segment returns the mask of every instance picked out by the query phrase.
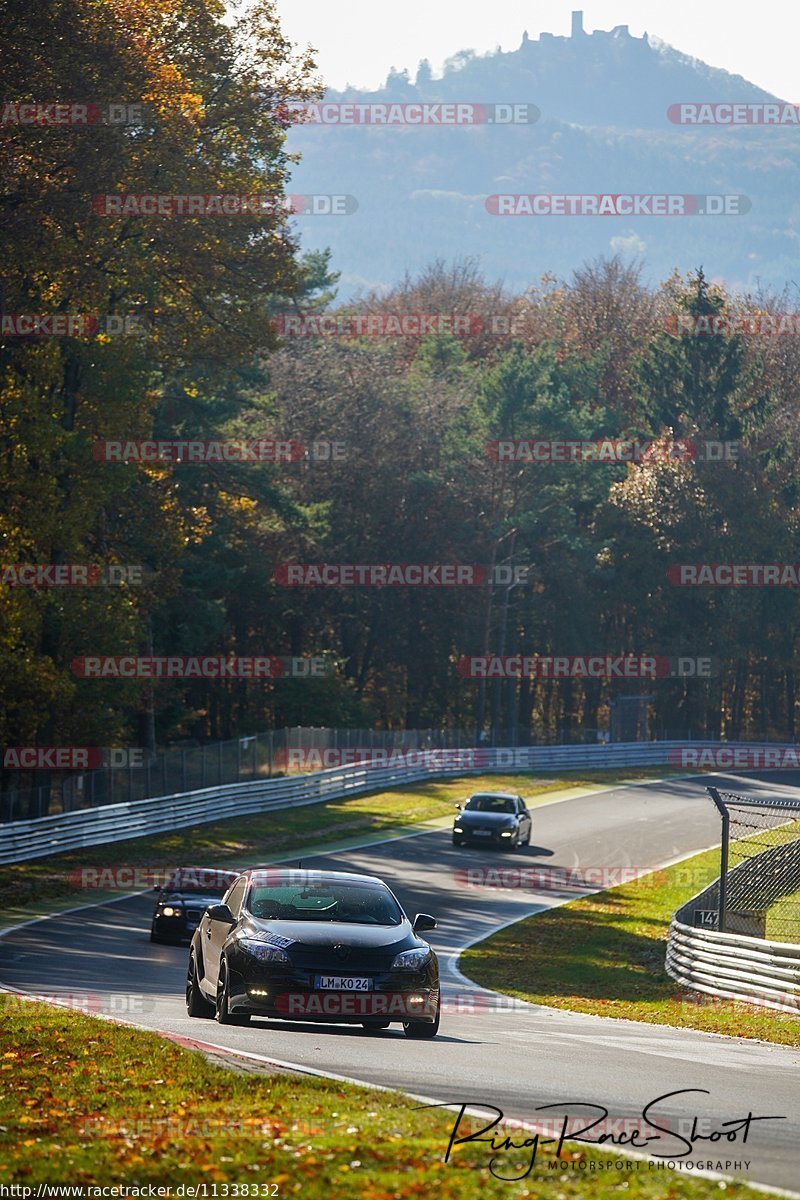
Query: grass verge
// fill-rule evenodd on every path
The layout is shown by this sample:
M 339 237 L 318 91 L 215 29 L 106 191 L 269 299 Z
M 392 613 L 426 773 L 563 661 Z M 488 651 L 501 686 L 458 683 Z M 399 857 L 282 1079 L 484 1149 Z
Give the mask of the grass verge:
M 114 893 L 87 893 L 76 889 L 73 872 L 99 864 L 104 867 L 165 868 L 181 865 L 240 868 L 253 863 L 264 863 L 300 850 L 308 853 L 325 842 L 385 836 L 436 818 L 453 817 L 453 805 L 474 790 L 510 790 L 520 792 L 533 803 L 547 801 L 549 794 L 563 788 L 596 786 L 650 777 L 652 772 L 631 770 L 627 772 L 565 773 L 557 776 L 497 775 L 443 780 L 291 809 L 222 820 L 154 836 L 121 841 L 17 864 L 0 866 L 0 924 L 10 924 L 56 907 L 51 902 L 65 900 L 74 904 L 108 897 Z
M 768 1011 L 755 1005 L 683 991 L 664 971 L 667 934 L 672 914 L 719 875 L 719 851 L 714 849 L 625 885 L 541 913 L 510 926 L 463 953 L 459 967 L 475 982 L 530 1002 L 575 1011 L 800 1046 L 800 1022 L 795 1014 Z
M 449 1163 L 443 1161 L 456 1115 L 435 1109 L 415 1110 L 416 1102 L 401 1095 L 284 1074 L 258 1075 L 227 1070 L 150 1032 L 121 1027 L 47 1006 L 0 996 L 0 1184 L 34 1187 L 39 1183 L 179 1187 L 219 1184 L 240 1185 L 219 1196 L 301 1196 L 305 1200 L 389 1200 L 433 1196 L 454 1200 L 508 1200 L 508 1196 L 546 1200 L 611 1200 L 623 1194 L 630 1200 L 703 1200 L 720 1185 L 653 1168 L 649 1164 L 567 1143 L 557 1159 L 553 1147 L 541 1147 L 533 1171 L 513 1187 L 489 1173 L 490 1147 L 474 1143 L 456 1147 Z M 519 1178 L 530 1162 L 530 1149 L 498 1153 L 496 1173 Z M 725 1193 L 736 1200 L 753 1192 L 735 1183 Z M 462 1124 L 459 1134 L 480 1131 L 480 1120 Z M 621 1169 L 607 1166 L 616 1159 L 631 1164 Z

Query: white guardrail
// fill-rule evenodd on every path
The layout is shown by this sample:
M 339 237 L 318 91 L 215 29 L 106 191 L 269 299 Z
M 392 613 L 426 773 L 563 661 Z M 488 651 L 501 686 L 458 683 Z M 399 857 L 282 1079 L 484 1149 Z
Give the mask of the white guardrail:
M 686 742 L 639 743 L 594 745 L 539 746 L 520 748 L 452 749 L 397 752 L 387 766 L 360 764 L 331 768 L 311 774 L 225 785 L 184 793 L 96 807 L 29 820 L 0 824 L 0 864 L 18 862 L 109 842 L 136 838 L 227 818 L 327 801 L 438 777 L 508 771 L 598 769 L 637 766 L 663 766 L 669 762 L 669 752 L 699 744 Z
M 693 928 L 681 922 L 677 913 L 671 922 L 665 966 L 668 974 L 685 988 L 727 999 L 746 1001 L 760 1006 L 800 1015 L 800 945 L 770 941 L 748 936 Z

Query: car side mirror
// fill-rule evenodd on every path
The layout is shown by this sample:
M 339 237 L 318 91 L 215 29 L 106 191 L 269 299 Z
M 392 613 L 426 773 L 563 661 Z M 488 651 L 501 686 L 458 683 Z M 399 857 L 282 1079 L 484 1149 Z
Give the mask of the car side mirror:
M 223 903 L 210 906 L 207 910 L 207 915 L 211 921 L 216 921 L 223 922 L 231 925 L 235 924 L 235 919 L 228 905 Z
M 431 915 L 423 913 L 419 913 L 415 916 L 412 928 L 414 933 L 420 933 L 437 928 L 436 920 Z
M 453 806 L 458 810 L 461 811 L 463 807 L 462 803 L 458 803 Z

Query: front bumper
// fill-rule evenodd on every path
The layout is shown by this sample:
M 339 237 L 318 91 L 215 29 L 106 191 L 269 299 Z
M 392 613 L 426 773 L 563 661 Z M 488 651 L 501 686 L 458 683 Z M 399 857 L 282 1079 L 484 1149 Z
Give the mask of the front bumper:
M 294 969 L 291 965 L 252 963 L 242 952 L 228 956 L 229 1007 L 233 1013 L 248 1013 L 282 1020 L 359 1023 L 369 1020 L 436 1022 L 440 1003 L 438 970 L 429 966 L 418 972 L 377 972 L 373 969 L 351 970 L 346 974 L 367 976 L 372 985 L 368 991 L 340 991 L 316 988 L 313 981 L 319 970 Z
M 512 845 L 516 842 L 517 829 L 488 829 L 462 827 L 460 832 L 453 828 L 453 835 L 454 839 L 463 843 L 481 844 L 498 847 Z

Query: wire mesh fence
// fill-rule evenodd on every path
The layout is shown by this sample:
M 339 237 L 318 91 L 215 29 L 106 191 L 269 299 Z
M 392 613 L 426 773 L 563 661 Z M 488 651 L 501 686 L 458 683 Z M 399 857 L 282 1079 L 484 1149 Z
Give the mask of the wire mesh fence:
M 296 727 L 266 732 L 198 746 L 181 747 L 144 755 L 142 764 L 82 771 L 48 772 L 47 782 L 35 783 L 31 773 L 7 772 L 0 791 L 0 824 L 101 806 L 193 791 L 233 783 L 241 783 L 367 761 L 381 765 L 381 756 L 430 749 L 450 749 L 473 745 L 474 739 L 465 729 L 387 731 Z
M 0 774 L 0 824 L 231 784 L 370 761 L 383 766 L 380 755 L 400 754 L 421 750 L 560 745 L 604 744 L 621 740 L 611 730 L 585 727 L 530 731 L 523 736 L 519 728 L 476 733 L 475 729 L 384 730 L 299 727 L 268 731 L 218 742 L 174 747 L 154 753 L 142 752 L 142 763 L 80 771 L 41 771 L 3 770 Z M 699 739 L 718 741 L 702 729 L 673 730 L 660 728 L 650 730 L 648 741 L 675 741 Z M 768 736 L 753 740 L 772 741 Z
M 800 944 L 800 800 L 784 797 L 750 797 L 709 787 L 708 791 L 723 816 L 723 837 L 720 878 L 696 898 L 693 915 L 695 926 L 787 943 Z

